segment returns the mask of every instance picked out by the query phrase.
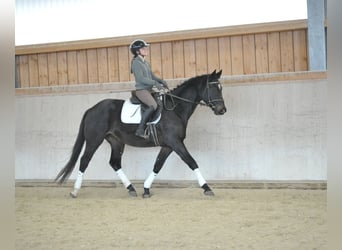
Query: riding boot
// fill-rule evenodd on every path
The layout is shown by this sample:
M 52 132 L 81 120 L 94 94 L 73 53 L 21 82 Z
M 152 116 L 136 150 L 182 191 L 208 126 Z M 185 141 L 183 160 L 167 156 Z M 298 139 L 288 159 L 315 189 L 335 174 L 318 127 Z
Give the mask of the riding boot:
M 149 108 L 145 110 L 145 111 L 142 115 L 141 121 L 139 125 L 137 131 L 136 129 L 135 135 L 136 135 L 145 139 L 147 139 L 147 136 L 145 134 L 145 125 L 147 121 L 148 121 L 150 117 L 154 112 L 155 111 L 153 106 L 150 106 Z

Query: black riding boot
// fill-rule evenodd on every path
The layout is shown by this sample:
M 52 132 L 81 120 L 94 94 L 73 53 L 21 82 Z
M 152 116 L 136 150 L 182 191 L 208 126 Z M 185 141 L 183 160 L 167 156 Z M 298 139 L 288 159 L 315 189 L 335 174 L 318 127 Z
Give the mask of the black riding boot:
M 148 120 L 153 113 L 155 111 L 153 106 L 150 106 L 149 108 L 145 110 L 145 111 L 142 115 L 141 121 L 139 125 L 137 131 L 136 129 L 135 135 L 136 135 L 145 139 L 147 139 L 147 137 L 144 132 L 145 130 L 145 125 Z

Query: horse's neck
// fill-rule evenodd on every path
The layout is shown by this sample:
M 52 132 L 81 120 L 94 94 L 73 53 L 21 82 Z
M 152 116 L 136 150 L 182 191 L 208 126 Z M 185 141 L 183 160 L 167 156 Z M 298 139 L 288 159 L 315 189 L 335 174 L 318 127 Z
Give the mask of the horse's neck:
M 187 86 L 182 90 L 178 92 L 177 96 L 185 100 L 179 100 L 177 101 L 177 105 L 175 111 L 186 123 L 188 119 L 189 119 L 195 110 L 200 100 L 200 98 L 198 94 L 198 90 L 194 88 L 196 87 L 191 86 Z

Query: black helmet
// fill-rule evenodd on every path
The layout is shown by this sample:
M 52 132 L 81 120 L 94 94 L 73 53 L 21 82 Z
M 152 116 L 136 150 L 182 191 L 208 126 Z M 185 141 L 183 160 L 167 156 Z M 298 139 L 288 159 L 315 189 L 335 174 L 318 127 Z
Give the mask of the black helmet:
M 151 44 L 147 44 L 144 40 L 141 40 L 137 39 L 139 40 L 134 40 L 130 45 L 130 50 L 132 54 L 136 56 L 137 55 L 136 51 L 144 47 L 147 47 Z

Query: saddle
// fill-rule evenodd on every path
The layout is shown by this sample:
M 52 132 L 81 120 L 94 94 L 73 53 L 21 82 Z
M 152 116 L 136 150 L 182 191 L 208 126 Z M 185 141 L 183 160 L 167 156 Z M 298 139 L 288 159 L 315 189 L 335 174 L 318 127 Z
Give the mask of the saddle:
M 136 95 L 136 91 L 131 91 L 131 97 L 126 100 L 125 101 L 122 108 L 121 115 L 121 120 L 123 123 L 130 124 L 139 124 L 141 120 L 141 115 L 148 107 L 147 105 L 140 101 L 140 100 Z M 157 92 L 153 92 L 152 95 L 156 101 L 158 105 L 157 109 L 152 116 L 151 120 L 146 124 L 154 124 L 158 123 L 161 117 L 162 105 L 162 103 Z

